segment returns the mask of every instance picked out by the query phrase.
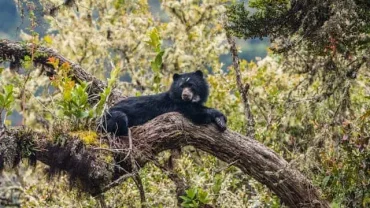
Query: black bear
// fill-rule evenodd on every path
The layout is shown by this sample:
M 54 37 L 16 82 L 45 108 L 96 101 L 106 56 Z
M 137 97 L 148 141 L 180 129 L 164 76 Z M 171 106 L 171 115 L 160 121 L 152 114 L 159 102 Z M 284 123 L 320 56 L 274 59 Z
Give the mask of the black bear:
M 110 108 L 103 118 L 103 127 L 106 131 L 114 134 L 117 136 L 127 135 L 129 127 L 141 125 L 150 120 L 162 114 L 169 112 L 178 112 L 196 124 L 204 124 L 215 123 L 221 131 L 226 130 L 226 125 L 227 119 L 220 111 L 203 106 L 207 99 L 209 93 L 208 84 L 203 77 L 203 73 L 199 70 L 191 73 L 175 74 L 173 76 L 173 82 L 169 91 L 160 94 L 136 97 L 130 97 L 117 103 L 117 104 Z

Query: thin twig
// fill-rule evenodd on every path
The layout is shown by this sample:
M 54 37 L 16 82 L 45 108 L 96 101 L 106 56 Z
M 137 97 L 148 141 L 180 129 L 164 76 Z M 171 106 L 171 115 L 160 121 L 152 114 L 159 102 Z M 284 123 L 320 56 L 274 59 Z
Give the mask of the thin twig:
M 139 190 L 141 202 L 141 207 L 144 208 L 146 207 L 146 198 L 144 189 L 141 178 L 139 175 L 140 174 L 136 174 L 134 178 L 134 181 Z
M 103 188 L 102 189 L 100 192 L 100 194 L 101 194 L 105 192 L 113 187 L 114 187 L 118 185 L 125 180 L 131 177 L 134 177 L 136 173 L 135 172 L 131 172 L 133 173 L 130 173 L 123 175 L 119 178 L 109 184 Z
M 107 206 L 105 202 L 105 198 L 103 194 L 101 194 L 96 197 L 98 200 L 101 208 L 107 208 Z
M 181 206 L 182 199 L 179 197 L 182 196 L 185 192 L 185 191 L 188 187 L 188 186 L 184 178 L 182 178 L 168 165 L 161 165 L 159 161 L 154 157 L 151 157 L 151 160 L 155 166 L 156 166 L 160 169 L 172 180 L 176 187 L 176 194 L 178 202 L 178 207 L 182 207 Z M 168 162 L 165 164 L 169 164 Z
M 141 202 L 141 207 L 144 208 L 146 207 L 146 200 L 144 188 L 139 174 L 138 173 L 138 167 L 136 163 L 134 155 L 131 153 L 133 153 L 132 136 L 131 131 L 128 127 L 129 146 L 129 149 L 128 154 L 130 157 L 132 168 L 132 169 L 135 174 L 133 178 L 134 181 L 136 185 L 139 190 Z
M 217 170 L 215 170 L 215 173 L 219 173 L 227 169 L 232 166 L 238 162 L 240 161 L 238 160 L 236 160 L 230 163 L 228 163 L 226 167 L 223 167 Z
M 244 106 L 244 112 L 247 125 L 246 126 L 246 130 L 247 134 L 245 134 L 251 138 L 255 138 L 255 123 L 254 118 L 251 111 L 249 102 L 248 97 L 249 84 L 246 84 L 244 87 L 241 78 L 240 67 L 238 54 L 234 38 L 227 32 L 226 33 L 227 39 L 230 46 L 230 52 L 232 56 L 233 61 L 233 65 L 236 75 L 236 80 L 238 88 L 238 90 L 241 95 Z

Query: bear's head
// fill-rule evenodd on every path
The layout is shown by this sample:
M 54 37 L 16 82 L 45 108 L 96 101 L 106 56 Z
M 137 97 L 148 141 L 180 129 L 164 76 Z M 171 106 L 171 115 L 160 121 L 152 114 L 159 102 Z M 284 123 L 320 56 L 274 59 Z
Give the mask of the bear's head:
M 203 74 L 201 70 L 197 70 L 197 71 L 189 73 L 177 74 L 177 73 L 173 75 L 173 82 L 170 89 L 170 98 L 178 102 L 195 103 L 204 104 L 208 98 L 209 90 L 207 81 L 203 78 Z

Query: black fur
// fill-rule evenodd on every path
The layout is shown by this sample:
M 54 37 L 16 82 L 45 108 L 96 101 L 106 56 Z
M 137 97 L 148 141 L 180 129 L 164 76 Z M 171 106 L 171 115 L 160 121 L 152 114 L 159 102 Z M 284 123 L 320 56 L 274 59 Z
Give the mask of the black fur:
M 173 82 L 169 91 L 154 95 L 135 97 L 130 97 L 118 103 L 109 110 L 104 117 L 103 122 L 103 126 L 106 127 L 106 131 L 115 134 L 116 136 L 127 135 L 128 133 L 128 127 L 141 125 L 154 118 L 162 114 L 169 112 L 178 112 L 196 124 L 204 124 L 215 123 L 221 131 L 226 130 L 226 125 L 227 119 L 222 113 L 217 110 L 203 106 L 208 97 L 209 91 L 207 82 L 203 77 L 203 73 L 199 70 L 191 73 L 177 74 L 173 74 Z

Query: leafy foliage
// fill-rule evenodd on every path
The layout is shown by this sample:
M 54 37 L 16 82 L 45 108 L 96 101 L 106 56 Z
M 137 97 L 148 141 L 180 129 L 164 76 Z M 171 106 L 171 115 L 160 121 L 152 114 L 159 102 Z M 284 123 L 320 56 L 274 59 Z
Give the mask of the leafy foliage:
M 183 199 L 183 201 L 181 205 L 182 206 L 186 208 L 196 208 L 201 207 L 207 204 L 210 200 L 208 197 L 208 193 L 205 191 L 201 189 L 197 188 L 193 188 L 186 190 L 186 194 L 185 196 L 181 196 L 181 199 Z
M 3 86 L 3 93 L 0 94 L 0 109 L 5 110 L 10 110 L 10 108 L 13 102 L 14 102 L 13 89 L 13 85 L 5 85 L 7 86 Z
M 286 103 L 272 112 L 285 112 L 285 117 L 268 113 L 276 122 L 272 122 L 280 133 L 275 136 L 285 136 L 285 145 L 278 148 L 283 152 L 297 159 L 293 160 L 306 170 L 324 190 L 326 196 L 334 201 L 333 205 L 341 204 L 347 207 L 364 207 L 368 206 L 369 195 L 368 190 L 369 183 L 368 176 L 369 158 L 368 153 L 369 143 L 365 131 L 368 127 L 368 122 L 360 118 L 367 118 L 368 106 L 366 89 L 368 89 L 367 80 L 368 75 L 370 34 L 369 29 L 369 4 L 364 1 L 352 0 L 330 1 L 261 1 L 250 1 L 250 6 L 256 9 L 256 13 L 251 13 L 242 5 L 232 5 L 228 13 L 231 23 L 229 28 L 236 35 L 246 38 L 268 36 L 272 38 L 272 50 L 277 53 L 275 57 L 280 59 L 279 64 L 283 72 L 288 72 L 295 87 L 290 87 L 276 91 L 278 96 L 283 96 L 283 100 L 279 99 L 278 103 Z M 295 146 L 292 154 L 282 149 L 291 147 Z M 304 153 L 303 158 L 299 158 L 295 151 Z M 262 110 L 269 109 L 263 106 Z
M 156 54 L 156 55 L 153 61 L 151 61 L 151 68 L 153 72 L 154 76 L 153 80 L 154 86 L 154 91 L 158 93 L 161 79 L 161 73 L 160 73 L 163 63 L 162 58 L 164 54 L 164 52 L 165 51 L 161 50 L 161 45 L 162 45 L 160 36 L 157 29 L 155 28 L 154 28 L 150 31 L 149 36 L 150 40 L 146 41 L 149 46 L 153 49 Z
M 294 73 L 305 74 L 307 79 L 301 82 L 302 89 L 306 88 L 310 85 L 319 83 L 322 87 L 319 89 L 322 99 L 329 97 L 337 92 L 342 92 L 347 90 L 345 85 L 341 84 L 356 78 L 359 70 L 363 67 L 368 66 L 370 37 L 369 28 L 369 5 L 361 1 L 354 0 L 312 1 L 303 0 L 291 1 L 269 1 L 258 0 L 250 2 L 250 6 L 256 9 L 256 12 L 252 14 L 242 5 L 231 5 L 228 12 L 230 21 L 229 29 L 236 35 L 245 38 L 269 36 L 272 40 L 272 50 L 284 56 L 282 63 L 287 71 Z
M 107 79 L 107 86 L 99 96 L 100 96 L 100 99 L 94 108 L 95 114 L 96 116 L 100 116 L 103 114 L 105 107 L 113 88 L 114 88 L 119 75 L 119 70 L 118 68 L 114 68 L 111 72 L 110 74 L 110 78 Z
M 88 95 L 86 91 L 88 86 L 85 82 L 80 84 L 76 84 L 72 89 L 68 89 L 68 87 L 67 86 L 67 90 L 71 90 L 69 92 L 65 92 L 65 97 L 60 102 L 60 108 L 63 114 L 64 115 L 68 117 L 73 121 L 82 121 L 86 118 L 91 117 L 91 113 L 90 108 L 88 101 Z
M 11 112 L 12 106 L 14 103 L 15 97 L 14 99 L 13 90 L 13 85 L 9 84 L 4 86 L 3 87 L 2 92 L 0 92 L 0 119 L 2 116 L 3 111 L 5 111 L 5 116 L 9 115 Z M 0 120 L 0 125 L 2 125 L 3 120 Z M 4 120 L 6 120 L 5 118 Z
M 290 43 L 286 42 L 287 45 L 281 45 L 287 49 L 297 44 L 307 43 L 310 49 L 319 52 L 324 52 L 325 48 L 332 44 L 330 38 L 334 38 L 337 41 L 336 46 L 338 50 L 345 50 L 353 51 L 354 47 L 362 47 L 369 44 L 369 37 L 365 34 L 369 32 L 369 4 L 362 0 L 341 0 L 319 1 L 295 0 L 291 1 L 287 0 L 271 1 L 267 0 L 253 0 L 248 2 L 250 7 L 256 9 L 256 12 L 251 13 L 243 4 L 230 5 L 228 13 L 232 24 L 228 27 L 237 35 L 245 38 L 269 36 L 274 39 L 282 39 L 285 41 L 290 41 Z M 352 44 L 354 40 L 357 44 Z
M 242 82 L 249 84 L 249 97 L 253 114 L 256 121 L 256 139 L 273 149 L 302 171 L 318 186 L 322 188 L 324 196 L 331 201 L 333 207 L 368 207 L 370 199 L 370 185 L 369 102 L 368 98 L 369 88 L 369 3 L 365 0 L 318 1 L 298 0 L 249 0 L 250 9 L 241 4 L 224 7 L 228 1 L 161 1 L 162 13 L 166 15 L 165 20 L 152 15 L 147 1 L 133 1 L 109 0 L 103 3 L 99 1 L 83 0 L 73 2 L 72 6 L 60 7 L 51 17 L 46 16 L 50 23 L 49 34 L 40 41 L 35 33 L 26 40 L 36 44 L 42 43 L 56 49 L 65 56 L 75 60 L 91 73 L 105 80 L 110 71 L 107 88 L 99 96 L 99 103 L 92 107 L 87 101 L 88 83 L 77 84 L 67 76 L 71 66 L 59 64 L 59 60 L 50 57 L 49 61 L 57 73 L 49 86 L 49 80 L 37 76 L 37 71 L 30 61 L 38 55 L 26 58 L 23 65 L 30 77 L 14 78 L 9 69 L 2 69 L 1 86 L 28 86 L 21 89 L 14 87 L 12 91 L 13 100 L 3 102 L 19 111 L 19 106 L 26 101 L 27 111 L 22 112 L 26 125 L 43 131 L 51 129 L 40 124 L 46 121 L 55 129 L 62 128 L 75 130 L 71 134 L 82 138 L 87 145 L 99 145 L 95 135 L 90 131 L 94 126 L 92 120 L 102 114 L 113 89 L 117 89 L 127 96 L 144 95 L 163 91 L 169 87 L 172 73 L 198 70 L 209 71 L 207 77 L 211 91 L 207 105 L 219 109 L 228 115 L 228 128 L 245 134 L 245 122 L 240 92 L 236 91 L 235 72 L 232 66 L 223 71 L 219 56 L 228 50 L 222 16 L 227 11 L 230 30 L 238 37 L 248 38 L 269 36 L 272 41 L 272 46 L 268 57 L 255 63 L 241 60 L 240 65 Z M 282 207 L 274 194 L 236 168 L 191 147 L 185 147 L 175 171 L 192 187 L 183 197 L 183 207 L 194 207 L 210 204 L 221 207 Z M 26 180 L 23 205 L 32 207 L 71 206 L 95 207 L 97 202 L 90 196 L 79 197 L 75 190 L 69 192 L 64 176 L 50 185 L 41 174 L 29 175 L 26 169 L 24 176 Z M 140 171 L 149 207 L 176 207 L 175 186 L 168 177 L 151 163 Z M 106 203 L 113 207 L 140 207 L 139 192 L 131 179 L 120 186 L 105 193 Z M 158 159 L 163 163 L 169 156 L 169 152 L 163 152 Z M 42 2 L 45 7 L 53 3 L 59 5 L 57 0 Z M 1 93 L 5 99 L 11 92 L 4 89 Z M 23 91 L 24 101 L 18 97 Z M 41 173 L 41 167 L 35 173 Z M 59 120 L 65 121 L 61 126 Z M 40 121 L 39 115 L 45 119 Z

